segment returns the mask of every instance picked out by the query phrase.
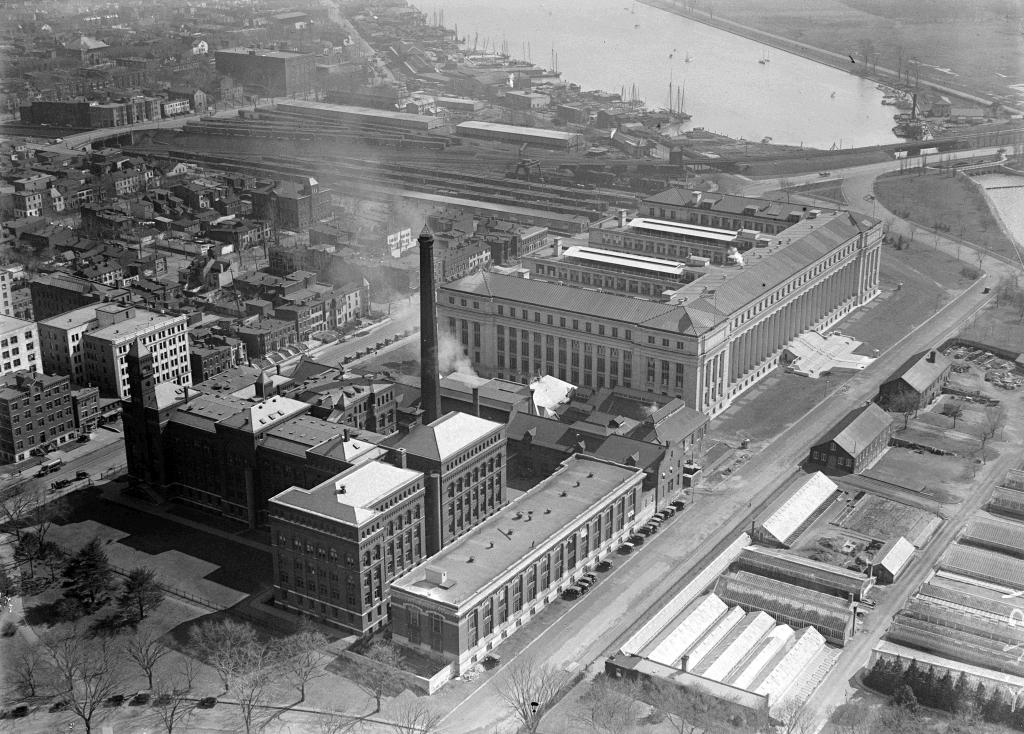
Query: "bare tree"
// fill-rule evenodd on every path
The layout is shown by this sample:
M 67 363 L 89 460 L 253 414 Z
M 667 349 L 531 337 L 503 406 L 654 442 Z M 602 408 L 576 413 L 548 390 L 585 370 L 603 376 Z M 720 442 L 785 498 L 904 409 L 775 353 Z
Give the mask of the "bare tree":
M 337 709 L 330 710 L 332 711 L 319 713 L 316 718 L 319 734 L 349 734 L 359 730 L 362 725 L 362 718 L 360 717 L 351 715 Z
M 15 658 L 10 670 L 12 681 L 19 696 L 26 698 L 32 698 L 36 696 L 50 670 L 44 648 L 34 645 L 21 651 Z
M 260 730 L 268 722 L 264 710 L 267 704 L 268 696 L 276 672 L 274 656 L 268 647 L 255 640 L 245 645 L 238 658 L 240 666 L 234 671 L 233 676 L 240 717 L 246 734 Z
M 1002 428 L 1005 421 L 1005 409 L 999 405 L 985 407 L 979 438 L 981 442 L 981 456 L 983 463 L 985 459 L 984 449 L 988 441 L 995 438 Z
M 830 715 L 829 720 L 838 734 L 870 734 L 873 727 L 876 713 L 871 705 L 863 701 L 853 701 L 841 705 L 835 708 Z
M 688 689 L 670 682 L 656 682 L 644 687 L 644 699 L 667 715 L 678 734 L 693 734 L 700 732 L 713 731 L 717 724 L 725 718 L 727 711 L 727 705 L 720 700 L 693 689 Z
M 439 725 L 444 715 L 435 711 L 423 700 L 416 698 L 399 703 L 391 713 L 391 728 L 397 734 L 433 734 L 438 731 Z
M 195 709 L 193 703 L 182 695 L 180 681 L 176 681 L 169 686 L 160 688 L 154 692 L 153 705 L 162 726 L 167 734 L 173 734 L 176 727 L 181 726 L 187 728 L 187 723 Z
M 124 651 L 127 657 L 143 671 L 147 678 L 148 688 L 153 689 L 153 672 L 158 662 L 173 651 L 161 640 L 161 636 L 148 632 L 137 632 L 124 643 Z
M 790 699 L 773 711 L 773 716 L 783 723 L 772 730 L 780 734 L 812 734 L 818 730 L 815 720 L 814 711 L 808 708 L 801 702 Z
M 120 672 L 120 662 L 115 646 L 106 638 L 86 639 L 79 630 L 72 630 L 59 635 L 40 637 L 56 672 L 60 694 L 66 698 L 70 708 L 83 722 L 86 734 L 91 734 L 91 729 L 101 705 L 106 699 L 118 691 L 122 683 Z
M 373 642 L 364 655 L 366 662 L 361 661 L 356 670 L 354 680 L 359 687 L 374 698 L 376 706 L 373 713 L 380 713 L 382 698 L 386 695 L 399 692 L 405 687 L 399 669 L 404 659 L 399 651 L 392 643 L 380 641 Z
M 964 410 L 962 401 L 957 400 L 953 400 L 943 405 L 942 414 L 952 419 L 952 427 L 955 431 L 957 422 L 963 415 Z
M 553 666 L 541 663 L 533 658 L 524 658 L 507 669 L 504 677 L 497 685 L 497 692 L 521 723 L 523 729 L 530 734 L 535 732 L 543 716 L 569 678 L 566 672 Z
M 242 655 L 256 640 L 256 632 L 250 625 L 227 619 L 217 621 L 209 620 L 192 629 L 190 633 L 190 641 L 195 652 L 199 657 L 216 670 L 226 691 L 229 690 L 232 676 L 241 669 Z
M 907 430 L 910 416 L 916 415 L 919 408 L 919 401 L 917 396 L 910 392 L 901 392 L 888 401 L 888 409 L 899 413 L 903 416 L 904 422 L 903 428 Z
M 624 687 L 606 676 L 601 675 L 594 679 L 580 700 L 574 716 L 576 720 L 587 732 L 601 732 L 605 734 L 630 734 L 638 729 L 638 720 L 642 714 L 641 705 Z
M 35 508 L 45 501 L 45 495 L 41 482 L 33 478 L 24 478 L 4 488 L 0 494 L 0 516 L 14 533 L 16 540 L 20 540 L 24 525 L 34 514 Z
M 322 651 L 328 644 L 325 635 L 304 623 L 298 632 L 279 641 L 275 646 L 275 652 L 282 670 L 291 680 L 300 694 L 299 704 L 305 700 L 305 688 L 309 681 L 326 675 L 325 660 Z
M 178 679 L 184 687 L 185 692 L 191 691 L 196 677 L 198 674 L 198 663 L 195 658 L 191 657 L 190 655 L 184 654 L 179 661 L 178 668 L 180 672 L 180 676 Z

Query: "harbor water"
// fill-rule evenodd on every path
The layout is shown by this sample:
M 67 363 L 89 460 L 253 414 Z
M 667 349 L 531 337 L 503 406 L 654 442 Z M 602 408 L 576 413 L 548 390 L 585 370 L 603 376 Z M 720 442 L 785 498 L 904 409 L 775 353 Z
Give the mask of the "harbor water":
M 460 37 L 498 51 L 504 47 L 515 59 L 529 56 L 533 63 L 550 68 L 554 49 L 563 80 L 579 83 L 583 88 L 628 93 L 634 86 L 651 109 L 669 106 L 669 84 L 685 89 L 684 110 L 694 117 L 687 126 L 754 141 L 770 137 L 774 143 L 821 148 L 866 146 L 897 142 L 892 132 L 894 107 L 881 105 L 883 93 L 870 81 L 670 13 L 626 0 L 411 0 L 431 21 L 443 11 L 444 26 L 457 28 Z

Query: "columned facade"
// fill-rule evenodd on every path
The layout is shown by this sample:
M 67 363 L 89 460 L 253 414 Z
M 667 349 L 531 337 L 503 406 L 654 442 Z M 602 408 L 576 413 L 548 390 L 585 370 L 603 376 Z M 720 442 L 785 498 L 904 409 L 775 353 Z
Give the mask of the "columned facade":
M 756 260 L 744 268 L 722 268 L 712 272 L 721 274 L 712 288 L 697 280 L 679 292 L 678 303 L 659 303 L 551 283 L 480 273 L 442 287 L 438 299 L 439 325 L 458 341 L 480 375 L 525 382 L 547 373 L 578 386 L 594 388 L 621 386 L 682 398 L 689 406 L 713 417 L 778 365 L 783 347 L 801 332 L 826 329 L 877 295 L 882 231 L 880 222 L 843 213 L 794 225 L 791 239 L 760 256 L 763 261 L 785 256 L 789 272 L 780 277 L 777 267 Z

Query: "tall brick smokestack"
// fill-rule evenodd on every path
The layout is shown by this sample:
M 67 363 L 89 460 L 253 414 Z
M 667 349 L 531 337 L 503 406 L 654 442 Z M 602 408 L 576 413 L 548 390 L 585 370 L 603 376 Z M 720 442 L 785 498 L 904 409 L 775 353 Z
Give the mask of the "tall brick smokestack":
M 420 257 L 419 263 L 420 273 L 421 380 L 421 403 L 424 424 L 431 423 L 440 417 L 440 397 L 437 324 L 436 313 L 433 255 L 434 237 L 426 225 L 418 238 Z

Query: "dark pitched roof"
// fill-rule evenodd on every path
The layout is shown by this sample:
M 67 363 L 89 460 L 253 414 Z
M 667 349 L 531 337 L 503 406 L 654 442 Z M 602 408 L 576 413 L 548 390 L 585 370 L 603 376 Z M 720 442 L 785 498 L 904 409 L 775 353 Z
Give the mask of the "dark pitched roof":
M 915 355 L 908 360 L 895 372 L 890 380 L 903 379 L 906 384 L 918 392 L 922 392 L 926 390 L 950 367 L 951 363 L 947 357 L 937 350 L 929 350 Z
M 819 441 L 817 445 L 834 441 L 841 448 L 851 456 L 855 456 L 879 436 L 889 430 L 892 420 L 891 416 L 874 402 L 852 412 L 836 425 Z

